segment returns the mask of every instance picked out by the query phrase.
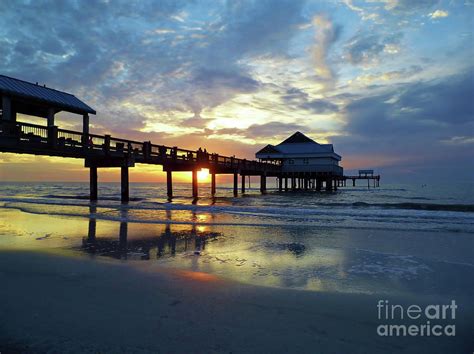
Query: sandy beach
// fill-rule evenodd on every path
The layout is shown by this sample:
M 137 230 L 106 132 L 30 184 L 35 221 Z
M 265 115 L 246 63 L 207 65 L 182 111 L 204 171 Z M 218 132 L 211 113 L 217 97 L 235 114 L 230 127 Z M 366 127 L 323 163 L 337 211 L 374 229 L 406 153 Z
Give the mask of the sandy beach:
M 109 352 L 122 353 L 156 352 L 167 353 L 340 353 L 344 352 L 359 353 L 421 353 L 466 353 L 472 350 L 472 308 L 462 310 L 456 322 L 458 330 L 455 337 L 384 338 L 377 336 L 376 303 L 380 296 L 302 291 L 245 285 L 204 273 L 166 269 L 145 263 L 125 264 L 119 262 L 90 260 L 57 252 L 2 251 L 0 255 L 0 314 L 1 318 L 0 349 L 1 353 L 20 352 L 85 353 Z M 441 298 L 393 298 L 389 297 L 390 301 L 401 303 L 439 303 Z

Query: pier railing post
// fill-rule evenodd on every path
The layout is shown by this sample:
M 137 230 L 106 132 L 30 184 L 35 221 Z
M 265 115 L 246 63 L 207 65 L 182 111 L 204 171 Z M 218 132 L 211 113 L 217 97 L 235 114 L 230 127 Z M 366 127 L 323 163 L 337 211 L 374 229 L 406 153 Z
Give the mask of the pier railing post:
M 172 171 L 168 170 L 167 173 L 167 195 L 168 199 L 171 199 L 173 196 L 172 179 Z
M 97 167 L 93 166 L 94 167 L 90 167 L 90 200 L 92 201 L 96 201 L 98 198 L 98 180 Z
M 128 166 L 122 166 L 121 169 L 121 201 L 124 202 L 128 202 L 129 200 L 129 170 Z

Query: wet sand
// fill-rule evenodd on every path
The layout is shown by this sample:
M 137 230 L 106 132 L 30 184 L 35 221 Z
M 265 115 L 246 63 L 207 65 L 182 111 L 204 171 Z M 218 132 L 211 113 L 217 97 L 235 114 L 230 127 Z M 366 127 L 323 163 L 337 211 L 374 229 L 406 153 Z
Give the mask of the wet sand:
M 47 252 L 31 251 L 0 251 L 0 258 L 0 352 L 95 353 L 99 352 L 128 353 L 152 352 L 173 353 L 386 353 L 471 353 L 474 347 L 472 336 L 473 312 L 471 307 L 461 309 L 456 320 L 457 332 L 455 337 L 379 337 L 376 333 L 377 324 L 376 305 L 381 296 L 293 290 L 246 285 L 220 278 L 211 274 L 165 268 L 154 263 L 132 262 L 123 263 L 101 259 L 86 259 L 65 251 L 51 250 Z M 392 302 L 404 304 L 443 303 L 444 299 L 432 297 L 414 297 L 394 298 L 384 296 Z

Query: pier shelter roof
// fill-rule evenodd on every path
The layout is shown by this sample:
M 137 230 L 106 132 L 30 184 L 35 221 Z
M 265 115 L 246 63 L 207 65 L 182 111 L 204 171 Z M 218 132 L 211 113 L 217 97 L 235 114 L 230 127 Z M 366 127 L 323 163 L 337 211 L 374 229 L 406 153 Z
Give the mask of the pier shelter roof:
M 15 112 L 37 116 L 46 116 L 51 108 L 56 112 L 63 111 L 84 115 L 85 114 L 96 114 L 96 111 L 73 95 L 69 93 L 64 92 L 33 83 L 2 75 L 0 75 L 0 95 L 9 97 L 11 99 L 13 108 Z

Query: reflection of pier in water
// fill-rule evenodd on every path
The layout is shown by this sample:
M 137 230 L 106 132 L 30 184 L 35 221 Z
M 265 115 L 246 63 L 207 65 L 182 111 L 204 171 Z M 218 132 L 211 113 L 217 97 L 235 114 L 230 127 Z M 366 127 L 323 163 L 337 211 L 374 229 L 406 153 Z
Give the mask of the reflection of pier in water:
M 97 231 L 97 220 L 93 216 L 96 211 L 95 205 L 90 207 L 91 216 L 89 220 L 88 235 L 83 240 L 81 249 L 86 253 L 120 259 L 135 259 L 148 260 L 154 258 L 160 258 L 167 255 L 173 256 L 177 253 L 193 252 L 195 255 L 199 255 L 201 251 L 205 249 L 207 240 L 214 239 L 222 234 L 221 233 L 200 230 L 196 223 L 189 225 L 190 230 L 182 230 L 183 226 L 179 225 L 181 230 L 173 232 L 171 223 L 167 223 L 163 232 L 158 233 L 153 237 L 134 238 L 129 240 L 128 229 L 129 223 L 125 221 L 120 222 L 118 237 L 96 237 Z M 122 210 L 122 219 L 126 220 L 127 216 L 127 210 Z M 168 220 L 171 220 L 171 212 L 167 211 Z M 197 219 L 194 212 L 194 220 Z

